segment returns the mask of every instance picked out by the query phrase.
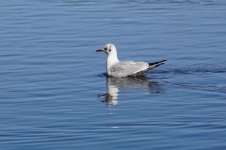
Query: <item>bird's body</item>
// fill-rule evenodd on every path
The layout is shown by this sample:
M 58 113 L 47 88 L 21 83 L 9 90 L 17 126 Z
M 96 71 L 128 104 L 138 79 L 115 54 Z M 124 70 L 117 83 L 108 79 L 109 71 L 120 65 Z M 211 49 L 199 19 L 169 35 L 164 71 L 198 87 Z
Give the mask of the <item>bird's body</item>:
M 148 69 L 148 63 L 142 62 L 126 61 L 121 61 L 123 62 L 119 62 L 113 65 L 112 66 L 108 71 L 107 73 L 109 76 L 120 77 L 124 77 L 128 76 L 135 75 L 135 74 Z
M 107 45 L 103 48 L 96 51 L 99 52 L 104 52 L 108 55 L 107 58 L 107 66 L 106 68 L 108 77 L 109 76 L 116 77 L 120 77 L 135 76 L 142 75 L 147 71 L 157 67 L 158 66 L 165 63 L 164 62 L 167 60 L 158 61 L 153 63 L 142 62 L 126 61 L 119 61 L 116 48 L 113 44 L 105 44 Z

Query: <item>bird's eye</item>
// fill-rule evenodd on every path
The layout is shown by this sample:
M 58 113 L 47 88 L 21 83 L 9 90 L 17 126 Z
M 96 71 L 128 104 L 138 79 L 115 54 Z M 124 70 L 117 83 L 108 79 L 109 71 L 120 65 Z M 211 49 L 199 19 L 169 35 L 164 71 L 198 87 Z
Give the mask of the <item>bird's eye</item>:
M 109 52 L 111 52 L 111 49 L 109 49 Z
M 104 50 L 107 50 L 107 47 L 105 47 Z

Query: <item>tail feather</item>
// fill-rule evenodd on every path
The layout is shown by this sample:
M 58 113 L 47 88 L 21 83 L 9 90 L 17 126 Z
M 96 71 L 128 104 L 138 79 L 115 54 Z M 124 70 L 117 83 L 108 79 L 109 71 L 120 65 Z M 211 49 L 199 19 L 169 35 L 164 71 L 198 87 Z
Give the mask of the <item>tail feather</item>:
M 165 61 L 168 61 L 166 60 L 160 60 L 162 61 L 158 61 L 151 63 L 149 63 L 149 69 L 152 69 L 157 67 L 163 64 L 164 64 Z

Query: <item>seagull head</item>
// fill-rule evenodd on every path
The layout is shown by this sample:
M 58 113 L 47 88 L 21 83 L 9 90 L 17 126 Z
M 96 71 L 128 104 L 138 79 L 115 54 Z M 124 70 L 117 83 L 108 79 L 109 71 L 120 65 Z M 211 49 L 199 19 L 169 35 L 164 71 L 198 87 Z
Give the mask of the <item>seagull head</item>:
M 116 45 L 109 43 L 105 45 L 106 46 L 100 49 L 96 50 L 96 52 L 104 52 L 108 55 L 117 55 L 117 51 L 115 46 Z

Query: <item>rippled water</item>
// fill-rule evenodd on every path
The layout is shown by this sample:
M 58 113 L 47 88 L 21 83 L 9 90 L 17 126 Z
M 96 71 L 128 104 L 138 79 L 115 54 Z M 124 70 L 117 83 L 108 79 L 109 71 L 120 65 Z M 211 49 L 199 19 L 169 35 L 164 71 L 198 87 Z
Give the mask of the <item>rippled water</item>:
M 96 1 L 58 0 L 32 0 L 28 1 L 22 0 L 1 1 L 0 10 L 0 124 L 0 150 L 14 149 L 117 149 L 213 149 L 226 149 L 226 65 L 226 2 L 219 0 L 154 0 L 112 1 L 100 2 Z M 107 78 L 105 74 L 105 55 L 98 54 L 94 51 L 109 42 L 115 43 L 119 51 L 119 58 L 124 60 L 129 59 L 144 61 L 153 61 L 163 59 L 168 59 L 166 64 L 146 74 L 146 78 L 125 78 L 121 79 Z

